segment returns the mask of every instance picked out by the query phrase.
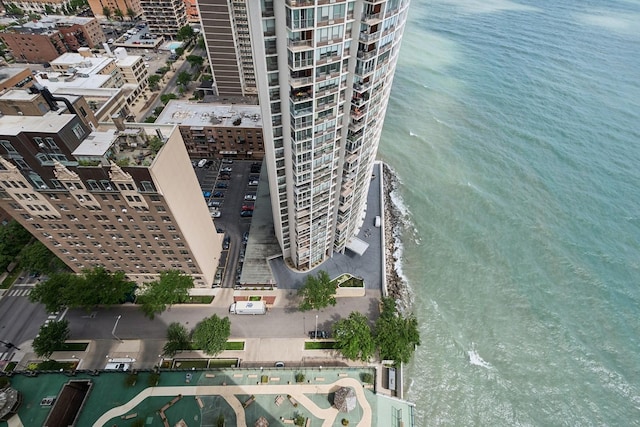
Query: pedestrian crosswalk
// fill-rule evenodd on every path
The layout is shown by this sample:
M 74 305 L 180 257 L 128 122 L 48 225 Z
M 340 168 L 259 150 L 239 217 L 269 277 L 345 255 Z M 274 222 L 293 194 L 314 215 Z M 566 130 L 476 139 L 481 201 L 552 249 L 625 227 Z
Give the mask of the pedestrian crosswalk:
M 17 297 L 21 296 L 25 297 L 29 295 L 31 292 L 32 288 L 27 288 L 29 289 L 12 289 L 5 293 L 5 296 L 13 296 Z

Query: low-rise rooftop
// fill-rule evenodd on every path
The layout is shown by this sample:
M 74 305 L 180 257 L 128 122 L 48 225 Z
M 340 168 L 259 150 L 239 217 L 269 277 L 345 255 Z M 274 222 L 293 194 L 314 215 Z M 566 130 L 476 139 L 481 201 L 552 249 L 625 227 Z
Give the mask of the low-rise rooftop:
M 222 104 L 216 103 L 203 103 L 171 100 L 166 106 L 158 118 L 155 123 L 185 125 L 189 126 L 202 127 L 208 126 L 219 127 L 243 127 L 262 128 L 262 121 L 260 107 L 256 105 Z

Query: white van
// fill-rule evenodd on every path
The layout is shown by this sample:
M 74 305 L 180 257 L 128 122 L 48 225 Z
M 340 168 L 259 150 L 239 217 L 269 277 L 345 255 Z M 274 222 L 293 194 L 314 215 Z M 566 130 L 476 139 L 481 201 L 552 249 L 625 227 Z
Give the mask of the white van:
M 204 167 L 207 161 L 206 159 L 203 159 L 198 162 L 197 166 L 201 168 Z

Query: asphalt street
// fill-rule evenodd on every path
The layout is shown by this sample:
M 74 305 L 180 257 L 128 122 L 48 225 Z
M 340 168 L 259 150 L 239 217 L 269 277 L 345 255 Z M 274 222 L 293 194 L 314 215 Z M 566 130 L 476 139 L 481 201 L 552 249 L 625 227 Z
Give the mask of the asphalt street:
M 20 348 L 23 343 L 34 338 L 37 334 L 41 325 L 47 320 L 48 315 L 45 310 L 43 305 L 31 303 L 28 298 L 28 293 L 32 288 L 31 286 L 17 285 L 6 291 L 0 302 L 0 340 L 7 343 L 11 343 Z M 0 360 L 9 360 L 16 349 L 14 348 L 7 348 L 3 345 L 0 345 Z

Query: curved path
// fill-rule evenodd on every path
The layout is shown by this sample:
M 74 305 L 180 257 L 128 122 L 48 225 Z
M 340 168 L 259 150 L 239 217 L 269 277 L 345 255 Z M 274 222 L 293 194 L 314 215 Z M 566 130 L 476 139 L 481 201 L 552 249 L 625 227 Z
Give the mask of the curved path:
M 217 395 L 223 397 L 236 413 L 238 427 L 247 427 L 244 408 L 236 396 L 240 394 L 267 395 L 289 394 L 316 417 L 324 420 L 322 427 L 331 427 L 339 411 L 333 407 L 324 409 L 320 408 L 304 394 L 327 394 L 340 387 L 352 387 L 355 391 L 359 403 L 363 410 L 363 415 L 358 426 L 363 427 L 372 426 L 372 410 L 365 396 L 363 386 L 358 380 L 351 378 L 342 378 L 330 384 L 270 385 L 186 386 L 160 387 L 152 387 L 145 389 L 128 402 L 120 406 L 111 409 L 102 415 L 92 426 L 97 427 L 102 427 L 111 419 L 131 412 L 136 406 L 149 397 L 176 396 L 180 394 L 184 396 L 200 396 Z

